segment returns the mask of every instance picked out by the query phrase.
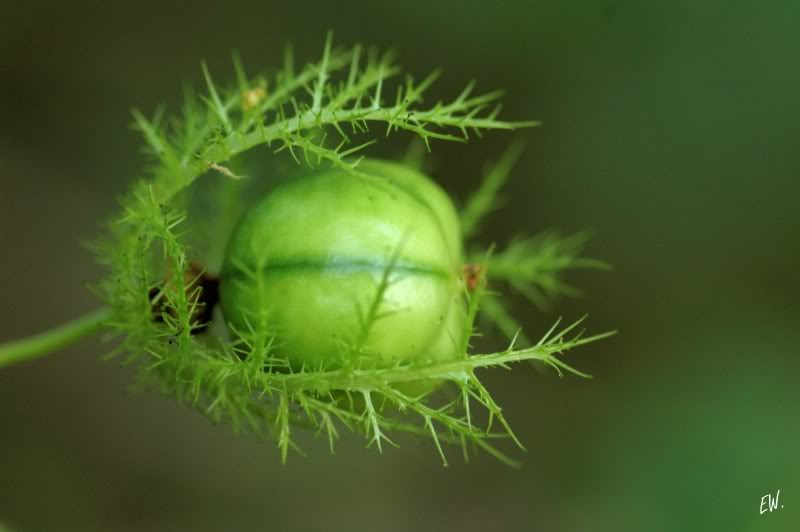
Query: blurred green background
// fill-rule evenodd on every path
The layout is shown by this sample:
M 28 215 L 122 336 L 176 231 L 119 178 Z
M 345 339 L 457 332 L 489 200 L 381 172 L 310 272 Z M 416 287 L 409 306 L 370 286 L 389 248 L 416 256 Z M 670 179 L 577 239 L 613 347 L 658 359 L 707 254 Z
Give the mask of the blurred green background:
M 464 465 L 453 448 L 450 469 L 443 469 L 432 445 L 409 442 L 380 456 L 357 437 L 346 437 L 332 458 L 323 439 L 302 438 L 308 457 L 294 456 L 282 467 L 273 447 L 210 425 L 202 416 L 154 393 L 129 394 L 132 371 L 98 358 L 106 348 L 93 340 L 47 359 L 0 371 L 0 521 L 17 531 L 508 530 L 579 531 L 780 531 L 800 529 L 800 304 L 800 153 L 797 129 L 800 122 L 800 4 L 793 2 L 653 2 L 610 0 L 591 2 L 222 2 L 20 2 L 0 5 L 0 341 L 29 334 L 95 307 L 84 286 L 102 272 L 79 242 L 93 238 L 143 164 L 128 109 L 178 104 L 181 80 L 200 80 L 199 60 L 205 57 L 218 80 L 230 76 L 229 51 L 236 47 L 252 69 L 279 64 L 284 42 L 294 42 L 298 58 L 316 59 L 330 27 L 339 43 L 363 42 L 398 49 L 401 63 L 417 75 L 444 65 L 445 77 L 432 94 L 446 98 L 474 76 L 484 89 L 506 87 L 505 116 L 542 119 L 545 127 L 523 133 L 529 144 L 508 191 L 509 204 L 484 235 L 502 243 L 512 234 L 550 228 L 594 230 L 588 253 L 614 264 L 614 273 L 581 272 L 570 277 L 586 297 L 562 302 L 551 315 L 529 310 L 523 320 L 535 335 L 561 314 L 573 319 L 588 311 L 590 331 L 620 328 L 620 336 L 574 352 L 569 361 L 596 375 L 592 381 L 538 374 L 524 367 L 485 375 L 527 449 L 522 470 L 510 469 L 483 455 Z M 495 132 L 467 146 L 434 144 L 437 177 L 459 199 L 477 183 L 484 163 L 498 156 L 513 136 Z M 761 497 L 781 489 L 781 509 L 760 516 Z

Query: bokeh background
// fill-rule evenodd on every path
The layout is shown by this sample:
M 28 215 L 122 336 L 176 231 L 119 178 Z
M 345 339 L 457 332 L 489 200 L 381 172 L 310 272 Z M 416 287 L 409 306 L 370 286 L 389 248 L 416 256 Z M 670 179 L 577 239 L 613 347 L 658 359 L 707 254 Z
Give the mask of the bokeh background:
M 364 42 L 399 50 L 402 64 L 418 75 L 444 65 L 445 77 L 432 94 L 447 97 L 474 76 L 484 88 L 506 87 L 506 116 L 543 119 L 544 127 L 523 133 L 529 144 L 508 190 L 508 205 L 483 235 L 502 244 L 511 234 L 551 228 L 595 231 L 587 252 L 613 263 L 615 272 L 578 272 L 569 278 L 586 292 L 583 299 L 562 301 L 550 315 L 528 309 L 523 322 L 536 335 L 560 315 L 573 319 L 588 311 L 591 331 L 619 328 L 619 336 L 570 354 L 571 362 L 595 375 L 594 381 L 542 375 L 524 367 L 485 375 L 528 450 L 518 471 L 482 455 L 465 465 L 451 449 L 451 468 L 443 469 L 432 446 L 411 441 L 380 456 L 357 437 L 345 437 L 333 457 L 322 440 L 301 439 L 307 454 L 280 466 L 275 448 L 212 426 L 198 414 L 154 393 L 130 393 L 131 370 L 98 359 L 107 347 L 91 340 L 54 356 L 0 372 L 0 521 L 15 531 L 223 531 L 305 530 L 782 531 L 800 529 L 800 205 L 800 99 L 800 3 L 785 1 L 658 2 L 613 0 L 553 2 L 409 1 L 401 2 L 11 2 L 1 0 L 0 16 L 0 341 L 22 336 L 76 316 L 96 305 L 84 286 L 102 273 L 79 243 L 94 237 L 144 163 L 128 109 L 178 104 L 181 80 L 200 80 L 199 60 L 207 59 L 217 79 L 232 79 L 229 50 L 237 48 L 251 69 L 279 64 L 284 42 L 292 40 L 299 58 L 316 59 L 328 28 L 340 43 Z M 513 136 L 499 132 L 469 146 L 434 144 L 437 177 L 459 199 L 477 183 L 484 163 L 500 154 Z M 760 516 L 761 497 L 780 489 L 781 509 Z

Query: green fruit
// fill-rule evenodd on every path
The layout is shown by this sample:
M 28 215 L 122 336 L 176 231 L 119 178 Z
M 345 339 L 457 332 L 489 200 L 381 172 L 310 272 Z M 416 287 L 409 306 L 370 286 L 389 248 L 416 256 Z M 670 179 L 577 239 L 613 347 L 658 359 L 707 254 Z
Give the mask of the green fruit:
M 455 209 L 446 194 L 428 178 L 399 164 L 365 159 L 357 168 L 368 178 L 337 169 L 287 182 L 260 199 L 244 216 L 231 237 L 222 274 L 220 292 L 223 314 L 235 335 L 264 322 L 277 341 L 279 353 L 296 369 L 335 369 L 345 366 L 365 368 L 390 366 L 397 363 L 448 360 L 460 356 L 458 344 L 464 333 L 465 323 L 461 283 L 462 251 L 460 227 Z M 382 302 L 374 311 L 378 317 L 367 330 L 362 324 L 375 301 Z M 376 298 L 387 268 L 391 281 L 381 299 Z

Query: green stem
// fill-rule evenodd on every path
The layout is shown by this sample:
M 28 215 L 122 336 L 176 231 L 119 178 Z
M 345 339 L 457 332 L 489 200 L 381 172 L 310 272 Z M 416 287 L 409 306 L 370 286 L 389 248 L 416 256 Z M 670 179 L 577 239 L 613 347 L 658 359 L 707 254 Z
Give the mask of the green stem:
M 0 345 L 0 368 L 22 362 L 38 358 L 70 345 L 100 329 L 111 314 L 110 309 L 101 308 L 60 326 L 27 338 L 6 343 Z

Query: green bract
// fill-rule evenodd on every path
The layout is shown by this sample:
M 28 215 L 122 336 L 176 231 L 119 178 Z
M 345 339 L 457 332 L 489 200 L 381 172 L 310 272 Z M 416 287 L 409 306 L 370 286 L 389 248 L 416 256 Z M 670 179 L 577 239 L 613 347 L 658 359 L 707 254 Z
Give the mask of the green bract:
M 359 174 L 337 169 L 294 180 L 270 192 L 245 214 L 230 240 L 220 285 L 223 313 L 234 334 L 251 329 L 264 318 L 279 345 L 278 351 L 294 369 L 332 369 L 344 367 L 385 367 L 407 362 L 427 363 L 464 356 L 458 348 L 466 327 L 460 274 L 463 264 L 461 234 L 457 214 L 446 193 L 425 176 L 396 163 L 368 160 L 358 165 Z
M 0 368 L 47 354 L 102 328 L 119 340 L 116 349 L 137 372 L 138 383 L 156 388 L 196 408 L 216 422 L 227 421 L 238 431 L 273 437 L 285 462 L 298 427 L 326 434 L 332 451 L 341 427 L 362 434 L 379 449 L 398 432 L 431 439 L 446 466 L 443 443 L 461 446 L 465 457 L 478 448 L 510 464 L 515 463 L 494 445 L 498 438 L 509 437 L 521 447 L 497 403 L 478 376 L 483 369 L 532 360 L 585 377 L 560 359 L 564 352 L 612 334 L 583 336 L 577 322 L 559 329 L 557 323 L 537 342 L 524 334 L 500 291 L 510 288 L 540 306 L 574 290 L 561 279 L 568 269 L 605 266 L 580 254 L 586 235 L 562 235 L 552 232 L 514 238 L 496 250 L 475 240 L 485 219 L 499 205 L 498 196 L 522 150 L 514 143 L 493 166 L 457 215 L 448 197 L 426 177 L 399 164 L 362 159 L 359 153 L 382 137 L 402 131 L 415 134 L 429 150 L 433 141 L 467 141 L 485 131 L 534 127 L 538 122 L 499 119 L 501 90 L 475 94 L 473 82 L 456 96 L 426 105 L 438 71 L 416 80 L 394 62 L 394 55 L 356 47 L 335 47 L 329 33 L 320 60 L 298 67 L 289 48 L 282 67 L 273 74 L 248 76 L 238 56 L 234 58 L 235 84 L 216 84 L 204 64 L 205 95 L 188 90 L 180 113 L 133 114 L 151 157 L 147 173 L 133 184 L 105 238 L 96 245 L 98 260 L 108 271 L 94 288 L 107 307 L 35 337 L 0 344 Z M 248 210 L 231 237 L 227 238 L 247 194 L 269 184 L 271 175 L 241 182 L 233 170 L 240 155 L 267 146 L 276 158 L 292 156 L 297 163 L 320 172 L 279 187 Z M 491 352 L 473 352 L 477 316 L 497 326 L 511 342 Z M 212 317 L 219 287 L 224 318 L 231 334 Z M 434 383 L 449 383 L 448 395 L 426 394 Z M 421 164 L 412 149 L 406 160 Z M 462 240 L 470 245 L 463 257 Z

